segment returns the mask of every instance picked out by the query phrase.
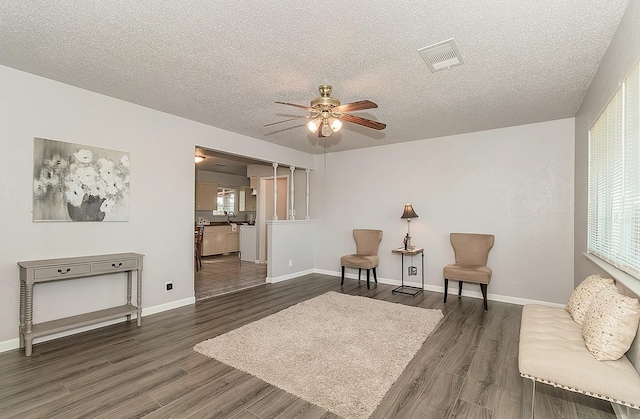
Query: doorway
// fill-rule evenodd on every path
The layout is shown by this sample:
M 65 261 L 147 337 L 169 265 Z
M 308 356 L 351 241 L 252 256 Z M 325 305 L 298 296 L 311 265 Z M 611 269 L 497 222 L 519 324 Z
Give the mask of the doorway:
M 194 172 L 196 191 L 196 202 L 194 208 L 194 223 L 200 221 L 205 224 L 202 263 L 202 268 L 194 271 L 194 288 L 196 300 L 207 298 L 259 285 L 264 284 L 267 270 L 266 266 L 240 260 L 239 234 L 243 224 L 255 219 L 256 209 L 255 201 L 252 209 L 248 207 L 246 198 L 251 192 L 247 170 L 248 165 L 267 165 L 266 163 L 246 158 L 230 155 L 201 147 L 195 147 L 195 155 L 201 157 L 200 163 L 196 162 Z M 211 195 L 209 199 L 198 199 L 202 193 Z M 225 232 L 212 231 L 224 225 Z M 211 234 L 207 240 L 207 229 Z M 235 224 L 230 227 L 229 222 Z

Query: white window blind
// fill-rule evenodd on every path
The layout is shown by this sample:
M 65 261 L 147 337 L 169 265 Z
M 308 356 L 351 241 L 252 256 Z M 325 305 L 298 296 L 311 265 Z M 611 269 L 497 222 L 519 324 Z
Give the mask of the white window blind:
M 640 66 L 636 66 L 589 131 L 589 193 L 588 216 L 588 252 L 635 277 L 640 279 Z

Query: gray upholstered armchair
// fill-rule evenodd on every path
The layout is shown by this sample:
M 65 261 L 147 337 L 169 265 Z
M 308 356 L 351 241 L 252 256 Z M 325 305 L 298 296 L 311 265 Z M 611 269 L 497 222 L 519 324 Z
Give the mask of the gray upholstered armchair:
M 367 289 L 370 289 L 370 270 L 373 270 L 374 281 L 377 283 L 377 279 L 376 268 L 379 263 L 378 250 L 382 237 L 382 230 L 362 229 L 353 229 L 353 236 L 356 243 L 356 254 L 345 255 L 341 257 L 342 274 L 341 277 L 341 285 L 344 284 L 345 267 L 358 268 L 358 279 L 360 282 L 361 272 L 362 269 L 366 269 L 367 277 Z
M 482 234 L 450 233 L 450 241 L 455 253 L 455 263 L 447 265 L 443 268 L 444 286 L 444 304 L 447 300 L 448 286 L 448 280 L 454 280 L 459 282 L 459 289 L 458 296 L 461 296 L 464 281 L 479 284 L 481 289 L 484 301 L 484 310 L 488 310 L 487 299 L 487 288 L 492 276 L 492 270 L 486 266 L 489 252 L 493 246 L 495 238 L 494 235 Z

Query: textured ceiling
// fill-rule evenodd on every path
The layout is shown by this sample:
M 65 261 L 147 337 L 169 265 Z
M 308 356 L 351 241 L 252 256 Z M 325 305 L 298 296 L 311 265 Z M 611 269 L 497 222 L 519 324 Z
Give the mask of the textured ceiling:
M 259 139 L 315 154 L 400 142 L 570 117 L 575 115 L 627 5 L 628 0 L 579 0 L 405 1 L 359 0 L 312 3 L 296 0 L 260 1 L 184 0 L 37 1 L 3 0 L 0 4 L 0 64 Z M 334 85 L 333 95 L 344 103 L 366 99 L 376 102 L 380 108 L 354 114 L 387 123 L 387 130 L 377 131 L 346 123 L 342 131 L 323 140 L 307 132 L 302 119 L 265 128 L 265 124 L 305 114 L 304 110 L 273 103 L 277 100 L 307 105 L 323 83 Z M 454 37 L 466 64 L 431 74 L 417 49 Z

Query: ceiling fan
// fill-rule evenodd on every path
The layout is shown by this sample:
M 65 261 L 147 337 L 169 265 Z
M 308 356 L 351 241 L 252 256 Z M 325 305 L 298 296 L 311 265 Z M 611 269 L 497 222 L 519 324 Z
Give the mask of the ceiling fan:
M 265 125 L 270 126 L 289 121 L 302 118 L 311 119 L 306 125 L 310 132 L 314 133 L 318 132 L 318 137 L 325 137 L 329 136 L 334 132 L 338 132 L 342 126 L 342 121 L 348 122 L 379 130 L 383 130 L 386 126 L 386 124 L 349 114 L 351 112 L 368 109 L 377 108 L 377 104 L 367 100 L 358 101 L 341 105 L 339 100 L 331 96 L 332 86 L 328 85 L 319 85 L 320 96 L 313 99 L 308 106 L 276 101 L 275 103 L 291 106 L 307 110 L 311 114 L 281 121 Z

